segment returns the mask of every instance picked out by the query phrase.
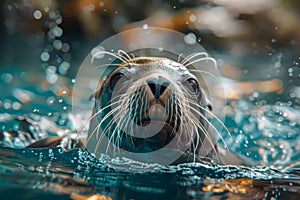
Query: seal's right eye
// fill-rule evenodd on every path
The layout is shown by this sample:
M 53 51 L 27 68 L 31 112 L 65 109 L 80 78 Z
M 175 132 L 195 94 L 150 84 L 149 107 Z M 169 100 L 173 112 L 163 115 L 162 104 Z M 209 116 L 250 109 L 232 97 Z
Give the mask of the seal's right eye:
M 110 88 L 113 89 L 120 89 L 120 88 L 123 84 L 124 83 L 128 80 L 127 76 L 123 73 L 122 72 L 118 72 L 114 74 L 110 80 Z
M 185 85 L 191 94 L 195 95 L 199 95 L 199 88 L 198 84 L 196 80 L 192 78 L 190 78 L 186 80 Z

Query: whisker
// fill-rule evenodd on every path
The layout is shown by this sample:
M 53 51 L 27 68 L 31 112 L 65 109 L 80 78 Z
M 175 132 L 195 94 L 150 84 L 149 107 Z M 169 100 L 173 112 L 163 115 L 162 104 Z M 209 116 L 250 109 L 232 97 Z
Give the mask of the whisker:
M 101 134 L 101 143 L 102 141 L 106 135 L 109 130 L 118 119 L 118 118 L 121 114 L 123 111 L 122 107 L 120 110 L 120 105 L 117 109 L 116 107 L 116 112 L 111 113 L 113 114 L 117 112 L 117 115 L 114 115 L 115 119 L 114 120 L 110 120 L 104 129 Z M 112 139 L 114 139 L 115 129 L 119 127 L 116 126 L 113 132 L 109 137 L 108 145 L 106 149 L 106 154 L 108 151 L 108 149 L 110 145 Z M 104 122 L 105 120 L 102 119 L 100 123 Z M 96 149 L 98 149 L 98 146 L 96 146 Z
M 89 117 L 83 125 L 82 124 L 78 131 L 79 133 L 83 131 L 84 127 L 88 125 L 91 120 L 93 119 L 99 114 L 106 109 L 115 104 L 119 103 L 119 101 L 117 101 L 108 105 L 103 108 L 102 108 L 91 116 L 92 117 Z
M 199 70 L 192 69 L 188 71 L 193 72 L 197 72 L 201 74 L 202 73 L 203 74 L 207 74 L 213 77 L 214 79 L 219 81 L 220 79 L 215 75 L 214 74 L 207 71 Z
M 103 119 L 101 119 L 101 120 L 97 126 L 98 127 L 99 126 L 100 127 L 104 122 L 104 121 L 112 115 L 119 110 L 121 109 L 119 107 L 115 107 L 117 108 L 112 109 L 109 113 L 105 115 Z M 90 135 L 87 140 L 87 144 L 92 137 L 94 133 L 95 134 L 95 130 L 90 134 L 88 135 Z
M 110 66 L 120 66 L 120 64 L 117 64 L 111 63 L 109 64 L 105 64 L 98 66 L 94 67 L 93 70 L 95 70 L 103 67 Z
M 128 61 L 132 59 L 127 53 L 127 52 L 125 52 L 124 50 L 118 50 L 118 55 L 121 56 L 121 57 L 126 59 L 126 61 Z M 123 54 L 123 55 L 120 54 Z M 125 55 L 123 56 L 123 55 Z M 125 57 L 124 56 L 125 56 Z
M 198 121 L 198 118 L 196 122 L 193 118 L 189 117 L 189 119 L 193 124 L 195 126 L 199 128 L 205 136 L 205 138 L 207 138 L 213 150 L 216 155 L 218 154 L 216 149 L 214 145 L 214 142 L 210 135 L 206 129 L 201 122 Z M 199 134 L 198 131 L 197 134 Z M 202 143 L 203 145 L 203 140 Z M 226 143 L 225 144 L 226 146 Z
M 229 136 L 231 136 L 230 132 L 221 120 L 214 114 L 208 109 L 194 102 L 190 101 L 189 102 L 191 103 L 196 106 L 197 106 L 202 109 L 209 114 L 220 123 L 220 124 L 225 130 Z
M 182 60 L 181 64 L 183 64 L 184 65 L 192 59 L 196 57 L 202 56 L 207 57 L 208 57 L 208 54 L 205 52 L 199 52 L 197 53 L 193 53 L 188 56 L 184 59 Z
M 91 61 L 91 63 L 93 63 L 96 57 L 102 54 L 105 54 L 110 55 L 122 61 L 123 62 L 128 64 L 127 60 L 125 60 L 121 57 L 117 55 L 114 53 L 113 53 L 106 51 L 100 51 L 96 53 L 92 56 Z
M 179 54 L 178 59 L 177 57 L 177 62 L 182 64 L 180 60 L 181 59 L 182 59 L 183 54 Z
M 208 124 L 208 126 L 209 124 L 211 128 L 212 127 L 217 134 L 221 139 L 224 144 L 226 149 L 228 148 L 226 143 L 224 139 L 220 133 L 215 127 L 206 117 L 206 116 L 199 111 L 194 108 L 190 106 L 188 106 L 188 107 L 199 115 L 201 115 L 199 116 L 203 118 L 201 119 L 204 119 Z M 221 124 L 225 126 L 223 123 Z
M 207 57 L 203 58 L 197 59 L 191 62 L 190 62 L 186 65 L 184 66 L 187 67 L 194 64 L 198 62 L 207 61 L 212 61 L 214 64 L 214 66 L 217 66 L 216 60 L 210 57 Z

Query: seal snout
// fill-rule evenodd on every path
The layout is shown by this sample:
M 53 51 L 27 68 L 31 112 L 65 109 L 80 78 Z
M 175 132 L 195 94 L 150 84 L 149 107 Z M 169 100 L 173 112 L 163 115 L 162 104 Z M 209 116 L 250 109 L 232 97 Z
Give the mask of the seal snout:
M 159 103 L 155 103 L 151 106 L 150 107 L 149 112 L 149 116 L 151 120 L 158 121 L 166 121 L 167 119 L 167 115 L 165 107 Z
M 169 81 L 159 76 L 157 77 L 153 77 L 146 80 L 146 83 L 150 89 L 153 95 L 155 100 L 159 100 L 161 96 L 166 90 L 170 83 Z

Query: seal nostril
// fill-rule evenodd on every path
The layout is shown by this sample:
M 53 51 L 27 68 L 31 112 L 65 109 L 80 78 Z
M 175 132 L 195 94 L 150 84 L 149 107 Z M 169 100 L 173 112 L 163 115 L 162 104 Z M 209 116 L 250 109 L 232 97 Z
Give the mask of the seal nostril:
M 157 79 L 150 79 L 145 82 L 148 84 L 148 85 L 150 89 L 153 94 L 155 99 L 158 100 L 160 97 L 164 92 L 167 88 L 169 84 L 169 82 L 163 80 Z
M 161 87 L 160 85 L 156 83 L 151 82 L 149 83 L 148 84 L 149 88 L 150 88 L 152 93 L 153 93 L 155 99 L 158 100 L 160 98 L 161 92 Z
M 165 85 L 161 85 L 160 90 L 160 95 L 164 93 L 164 92 L 167 88 L 167 86 Z

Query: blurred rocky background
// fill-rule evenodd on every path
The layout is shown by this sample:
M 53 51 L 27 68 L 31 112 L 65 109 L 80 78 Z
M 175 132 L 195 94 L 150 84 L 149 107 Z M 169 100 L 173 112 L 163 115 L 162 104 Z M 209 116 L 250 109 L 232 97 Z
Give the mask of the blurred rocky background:
M 7 68 L 15 67 L 25 71 L 36 72 L 43 72 L 44 76 L 29 76 L 47 87 L 51 85 L 63 85 L 74 77 L 79 66 L 91 49 L 105 39 L 112 35 L 131 28 L 147 26 L 163 27 L 176 30 L 195 38 L 217 61 L 225 81 L 225 87 L 228 88 L 227 97 L 231 99 L 247 98 L 252 101 L 264 100 L 268 102 L 289 101 L 295 104 L 299 104 L 300 94 L 300 24 L 300 1 L 295 0 L 199 0 L 63 0 L 6 0 L 0 4 L 0 68 Z M 66 88 L 56 87 L 55 92 L 59 95 Z

